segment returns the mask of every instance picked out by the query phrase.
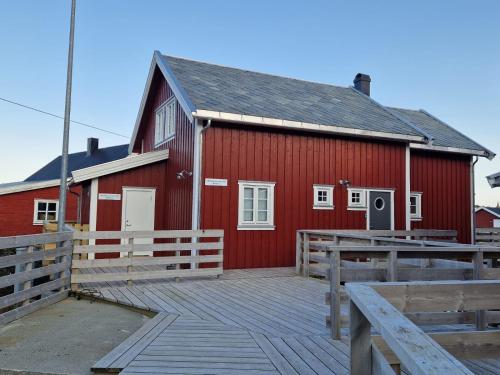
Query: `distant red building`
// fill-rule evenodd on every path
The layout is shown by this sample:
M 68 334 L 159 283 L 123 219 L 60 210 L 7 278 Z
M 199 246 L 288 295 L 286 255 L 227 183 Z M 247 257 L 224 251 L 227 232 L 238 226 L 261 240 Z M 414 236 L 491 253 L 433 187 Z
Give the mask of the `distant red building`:
M 493 153 L 426 112 L 386 107 L 370 98 L 370 76 L 360 74 L 356 76 L 353 87 L 340 87 L 281 77 L 166 56 L 155 52 L 130 145 L 128 158 L 72 172 L 74 183 L 80 185 L 89 198 L 83 205 L 90 227 L 98 230 L 225 229 L 224 268 L 291 266 L 295 260 L 295 234 L 297 229 L 409 229 L 414 228 L 457 229 L 459 242 L 470 243 L 473 229 L 473 156 L 494 157 Z
M 486 207 L 482 206 L 477 208 L 475 212 L 476 218 L 476 228 L 500 228 L 500 207 Z
M 56 221 L 59 202 L 59 194 L 60 156 L 52 161 L 33 174 L 24 181 L 12 183 L 0 184 L 0 236 L 9 236 L 42 233 L 44 221 Z M 69 171 L 122 158 L 128 154 L 127 145 L 116 146 L 98 149 L 98 139 L 90 138 L 88 142 L 87 151 L 69 154 Z M 67 194 L 66 222 L 78 222 L 80 215 L 79 209 L 82 198 L 82 190 L 80 186 L 72 186 Z

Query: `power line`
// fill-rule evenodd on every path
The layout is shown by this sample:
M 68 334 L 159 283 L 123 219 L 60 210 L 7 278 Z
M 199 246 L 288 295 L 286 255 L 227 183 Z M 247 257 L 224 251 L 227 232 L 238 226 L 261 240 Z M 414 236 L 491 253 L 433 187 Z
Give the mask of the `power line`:
M 50 116 L 64 120 L 64 117 L 32 107 L 21 103 L 17 102 L 1 97 L 0 96 L 0 100 L 15 105 L 41 113 Z M 108 130 L 91 125 L 84 123 L 72 120 L 70 122 L 80 125 L 97 130 L 111 134 L 116 136 L 123 137 L 128 139 L 129 137 L 125 135 L 121 134 Z

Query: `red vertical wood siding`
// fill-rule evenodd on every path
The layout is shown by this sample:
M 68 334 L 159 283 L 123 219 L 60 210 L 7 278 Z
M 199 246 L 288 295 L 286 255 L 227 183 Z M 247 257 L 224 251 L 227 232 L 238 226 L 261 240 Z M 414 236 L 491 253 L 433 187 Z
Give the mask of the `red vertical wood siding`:
M 202 186 L 201 216 L 202 222 L 201 227 L 205 229 L 216 228 L 225 230 L 224 268 L 240 268 L 290 266 L 295 264 L 295 237 L 297 229 L 366 229 L 365 211 L 347 211 L 347 189 L 338 185 L 339 179 L 348 179 L 353 186 L 387 188 L 395 188 L 395 229 L 404 229 L 405 222 L 405 146 L 397 143 L 388 143 L 330 137 L 323 135 L 285 132 L 247 127 L 229 126 L 214 123 L 204 134 L 203 145 L 202 178 L 223 178 L 228 180 L 228 187 Z M 272 231 L 237 231 L 238 209 L 238 180 L 268 181 L 276 182 L 274 209 L 276 230 Z M 325 184 L 336 185 L 334 192 L 335 210 L 313 210 L 313 184 Z
M 498 219 L 497 217 L 483 210 L 481 210 L 475 213 L 476 217 L 476 226 L 479 228 L 489 228 L 493 227 L 493 225 L 494 219 Z
M 53 187 L 2 195 L 0 197 L 0 236 L 10 236 L 42 233 L 43 225 L 33 225 L 34 211 L 34 199 L 42 199 L 59 200 L 59 186 Z M 77 220 L 78 200 L 74 194 L 68 193 L 67 198 L 66 220 L 69 222 L 74 222 Z M 73 191 L 80 192 L 80 188 L 72 188 Z
M 443 229 L 453 229 L 458 231 L 458 242 L 471 243 L 471 210 L 470 157 L 460 155 L 411 150 L 411 191 L 422 192 L 422 221 L 412 221 L 412 228 Z

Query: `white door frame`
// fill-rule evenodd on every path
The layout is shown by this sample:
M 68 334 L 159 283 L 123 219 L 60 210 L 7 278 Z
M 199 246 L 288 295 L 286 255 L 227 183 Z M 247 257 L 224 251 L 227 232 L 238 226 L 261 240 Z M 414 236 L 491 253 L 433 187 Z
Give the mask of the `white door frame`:
M 371 191 L 378 192 L 386 192 L 390 193 L 391 209 L 391 229 L 389 230 L 394 230 L 395 226 L 394 214 L 395 210 L 394 201 L 394 189 L 372 188 L 368 188 L 370 189 L 366 189 L 367 194 L 366 201 L 366 208 L 367 206 L 366 215 L 366 229 L 370 231 L 370 193 Z
M 125 219 L 126 205 L 126 192 L 135 190 L 152 192 L 153 206 L 153 219 L 152 217 L 153 231 L 155 224 L 156 202 L 156 188 L 138 187 L 122 187 L 122 202 L 121 225 L 121 231 L 126 231 Z M 122 244 L 128 244 L 128 239 L 122 239 Z M 126 254 L 125 252 L 121 254 Z

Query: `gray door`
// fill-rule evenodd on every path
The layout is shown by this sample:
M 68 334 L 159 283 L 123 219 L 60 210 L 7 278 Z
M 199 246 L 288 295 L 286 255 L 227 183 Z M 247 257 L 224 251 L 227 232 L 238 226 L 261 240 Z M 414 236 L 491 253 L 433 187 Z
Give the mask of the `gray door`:
M 391 217 L 392 213 L 391 198 L 391 193 L 389 192 L 369 191 L 369 196 L 368 200 L 369 208 L 369 230 L 391 230 Z

